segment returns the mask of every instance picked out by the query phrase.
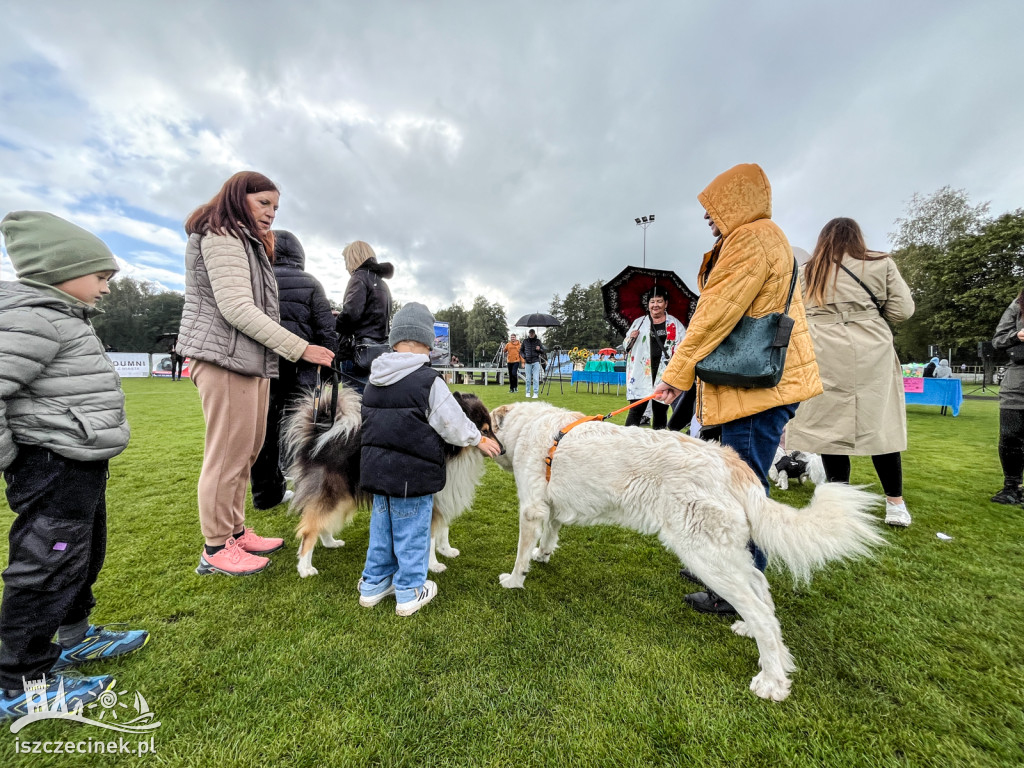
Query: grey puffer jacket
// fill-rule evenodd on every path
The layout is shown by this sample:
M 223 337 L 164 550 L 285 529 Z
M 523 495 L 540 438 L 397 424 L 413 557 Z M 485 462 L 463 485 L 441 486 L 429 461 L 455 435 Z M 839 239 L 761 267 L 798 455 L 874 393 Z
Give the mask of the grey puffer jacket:
M 53 288 L 39 288 L 15 282 L 1 282 L 0 291 L 0 469 L 6 469 L 17 455 L 18 445 L 41 446 L 69 459 L 84 461 L 106 460 L 121 453 L 128 444 L 130 434 L 124 407 L 125 400 L 119 378 L 89 320 L 98 311 Z
M 277 281 L 261 243 L 251 236 L 241 241 L 236 236 L 190 234 L 185 256 L 186 276 L 185 301 L 177 346 L 178 354 L 214 364 L 238 374 L 275 379 L 278 374 L 278 355 L 295 363 L 308 345 L 307 341 L 289 331 L 280 324 Z

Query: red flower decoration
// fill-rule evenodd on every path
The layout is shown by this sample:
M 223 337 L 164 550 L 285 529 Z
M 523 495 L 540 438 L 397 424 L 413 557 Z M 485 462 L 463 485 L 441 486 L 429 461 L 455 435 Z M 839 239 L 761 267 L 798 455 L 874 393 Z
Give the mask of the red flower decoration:
M 669 341 L 674 341 L 676 338 L 676 327 L 675 323 L 669 323 L 666 327 L 666 339 Z

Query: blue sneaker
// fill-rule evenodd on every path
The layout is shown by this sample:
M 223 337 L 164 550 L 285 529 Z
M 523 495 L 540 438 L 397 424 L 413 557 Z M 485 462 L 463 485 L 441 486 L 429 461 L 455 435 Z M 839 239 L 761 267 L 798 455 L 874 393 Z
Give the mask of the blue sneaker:
M 115 679 L 111 676 L 76 677 L 69 675 L 57 675 L 52 678 L 25 682 L 25 690 L 19 690 L 12 696 L 0 688 L 0 722 L 18 718 L 29 713 L 30 703 L 33 709 L 43 705 L 43 700 L 48 710 L 59 705 L 58 698 L 62 689 L 67 713 L 72 713 L 80 706 L 84 707 L 113 686 Z
M 112 626 L 127 626 L 121 623 L 112 625 L 90 625 L 83 640 L 71 648 L 63 650 L 51 671 L 56 672 L 88 662 L 101 659 L 106 660 L 125 655 L 141 649 L 149 641 L 149 632 L 144 630 L 111 630 Z

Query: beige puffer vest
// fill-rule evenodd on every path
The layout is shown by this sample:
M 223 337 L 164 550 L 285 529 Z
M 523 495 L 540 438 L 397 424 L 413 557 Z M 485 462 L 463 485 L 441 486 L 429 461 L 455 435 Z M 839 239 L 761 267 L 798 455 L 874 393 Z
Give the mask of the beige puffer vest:
M 186 267 L 185 301 L 177 346 L 178 354 L 212 363 L 241 375 L 273 378 L 278 375 L 278 354 L 293 362 L 298 360 L 308 343 L 280 325 L 277 284 L 273 269 L 260 242 L 249 235 L 244 239 L 207 233 L 190 235 L 185 255 Z

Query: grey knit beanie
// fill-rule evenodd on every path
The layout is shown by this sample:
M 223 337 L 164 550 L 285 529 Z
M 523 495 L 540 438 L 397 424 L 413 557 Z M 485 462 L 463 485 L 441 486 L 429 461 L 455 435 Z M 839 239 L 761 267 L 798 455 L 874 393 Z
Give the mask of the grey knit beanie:
M 116 272 L 120 269 L 109 248 L 95 235 L 53 214 L 34 211 L 16 211 L 8 214 L 0 223 L 0 231 L 3 235 L 7 251 L 20 281 L 29 284 L 53 286 L 72 279 L 99 272 Z
M 411 302 L 402 306 L 393 318 L 391 330 L 388 339 L 389 344 L 393 349 L 396 344 L 402 341 L 415 341 L 423 344 L 431 350 L 434 346 L 435 337 L 434 330 L 434 318 L 426 306 L 416 302 Z

